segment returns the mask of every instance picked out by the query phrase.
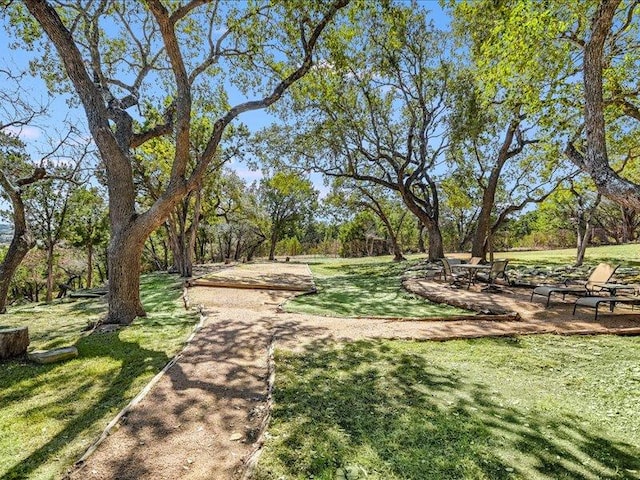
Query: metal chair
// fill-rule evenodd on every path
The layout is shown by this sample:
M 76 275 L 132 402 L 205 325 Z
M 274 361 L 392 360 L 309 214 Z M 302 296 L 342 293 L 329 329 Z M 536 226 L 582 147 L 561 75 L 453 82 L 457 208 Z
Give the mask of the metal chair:
M 501 287 L 495 283 L 498 278 L 503 278 L 508 284 L 509 280 L 506 272 L 506 268 L 508 264 L 509 260 L 507 259 L 499 259 L 493 261 L 488 276 L 488 285 L 481 290 L 484 292 L 497 292 L 501 291 Z
M 462 286 L 461 280 L 465 280 L 467 284 L 467 290 L 470 286 L 471 282 L 470 276 L 466 273 L 458 272 L 454 272 L 451 265 L 455 265 L 455 260 L 453 261 L 446 258 L 441 258 L 440 260 L 443 265 L 444 279 L 454 286 Z

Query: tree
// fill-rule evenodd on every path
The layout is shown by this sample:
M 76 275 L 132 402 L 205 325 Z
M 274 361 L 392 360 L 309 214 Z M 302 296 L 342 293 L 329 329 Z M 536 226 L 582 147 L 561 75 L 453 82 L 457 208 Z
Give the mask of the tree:
M 281 129 L 280 138 L 290 136 L 289 146 L 288 156 L 292 162 L 302 163 L 305 168 L 333 177 L 349 178 L 365 185 L 375 184 L 396 192 L 407 207 L 428 230 L 430 259 L 435 260 L 444 255 L 439 219 L 440 212 L 437 169 L 448 146 L 445 130 L 451 66 L 445 61 L 446 35 L 429 24 L 427 12 L 422 9 L 400 5 L 388 6 L 372 6 L 362 13 L 363 36 L 353 36 L 349 48 L 332 56 L 328 64 L 319 66 L 293 90 L 298 94 L 294 110 L 298 115 L 296 124 L 290 133 Z
M 86 249 L 87 259 L 86 278 L 86 287 L 91 289 L 93 280 L 94 251 L 96 246 L 104 243 L 108 238 L 108 216 L 102 194 L 97 187 L 88 187 L 84 186 L 74 189 L 69 200 L 69 227 L 67 231 L 67 237 L 73 246 Z
M 25 203 L 22 195 L 30 186 L 44 178 L 46 174 L 45 170 L 40 166 L 34 166 L 29 163 L 28 158 L 24 151 L 24 144 L 16 138 L 6 134 L 0 129 L 0 184 L 4 194 L 11 203 L 11 218 L 13 225 L 13 236 L 8 249 L 0 266 L 0 313 L 6 313 L 8 295 L 10 284 L 15 273 L 20 264 L 29 251 L 35 246 L 35 238 L 27 221 Z
M 386 238 L 383 236 L 381 226 L 379 220 L 373 212 L 369 210 L 362 210 L 355 215 L 352 219 L 342 224 L 339 231 L 340 249 L 340 255 L 343 257 L 356 257 L 384 255 L 388 253 Z
M 228 169 L 222 169 L 219 176 L 204 189 L 203 194 L 202 211 L 196 241 L 196 253 L 201 262 L 207 258 L 211 261 L 241 260 L 242 259 L 251 260 L 266 240 L 268 223 L 266 213 L 260 204 L 257 197 L 257 186 L 248 184 L 233 171 Z
M 640 209 L 640 184 L 615 170 L 616 159 L 609 156 L 607 130 L 623 123 L 627 131 L 637 131 L 640 109 L 637 105 L 638 98 L 637 79 L 640 72 L 640 46 L 638 42 L 637 1 L 623 2 L 619 0 L 593 0 L 568 4 L 562 1 L 534 2 L 519 0 L 501 2 L 481 1 L 449 2 L 458 28 L 472 33 L 474 56 L 478 59 L 486 90 L 493 93 L 506 89 L 516 93 L 534 111 L 544 111 L 545 121 L 558 127 L 569 139 L 564 150 L 571 162 L 590 175 L 601 194 L 628 208 Z M 575 81 L 581 76 L 582 82 Z
M 462 251 L 467 250 L 471 241 L 480 208 L 477 201 L 482 195 L 479 186 L 465 168 L 458 168 L 440 181 L 441 197 L 441 228 L 446 250 Z
M 571 219 L 574 221 L 576 229 L 577 247 L 576 260 L 575 265 L 580 267 L 583 263 L 586 250 L 592 238 L 596 213 L 601 201 L 601 194 L 595 193 L 590 189 L 571 181 L 569 190 L 575 200 L 576 206 L 575 216 Z
M 149 235 L 165 221 L 181 199 L 198 188 L 209 165 L 215 157 L 226 127 L 243 112 L 265 108 L 275 103 L 292 84 L 304 76 L 311 69 L 315 49 L 337 13 L 347 5 L 350 0 L 335 0 L 331 2 L 293 2 L 254 4 L 222 4 L 217 1 L 194 1 L 167 6 L 160 0 L 134 4 L 115 0 L 92 4 L 38 0 L 24 0 L 28 11 L 49 38 L 62 64 L 64 75 L 48 74 L 49 83 L 67 76 L 86 114 L 89 129 L 104 163 L 109 197 L 110 232 L 109 255 L 109 312 L 105 322 L 127 324 L 145 313 L 140 301 L 139 288 L 140 261 L 145 242 Z M 147 210 L 141 212 L 136 209 L 136 192 L 131 161 L 135 150 L 151 139 L 168 135 L 175 146 L 169 180 L 161 195 Z M 215 119 L 203 152 L 192 169 L 188 168 L 195 104 L 208 96 L 207 113 Z M 232 84 L 245 93 L 260 92 L 258 98 L 229 106 L 227 84 Z M 136 105 L 144 118 L 137 122 L 129 111 Z M 32 33 L 28 20 L 21 17 L 26 32 Z M 24 33 L 26 40 L 35 40 Z
M 455 107 L 450 118 L 452 145 L 449 151 L 449 159 L 461 173 L 455 177 L 468 189 L 477 189 L 481 201 L 475 216 L 475 226 L 471 234 L 471 256 L 484 258 L 491 250 L 491 238 L 502 226 L 509 216 L 524 209 L 529 204 L 541 202 L 553 192 L 566 177 L 576 174 L 565 170 L 559 160 L 561 156 L 558 146 L 552 139 L 541 139 L 545 134 L 550 135 L 533 119 L 522 113 L 522 105 L 517 104 L 513 107 L 501 103 L 498 99 L 484 100 L 472 81 L 461 82 L 465 88 L 456 97 Z M 537 131 L 537 136 L 532 138 L 531 131 Z
M 328 200 L 335 209 L 347 209 L 350 213 L 367 210 L 374 214 L 383 225 L 390 243 L 394 261 L 401 261 L 406 260 L 403 254 L 403 249 L 400 239 L 400 234 L 405 222 L 408 212 L 393 191 L 389 191 L 379 186 L 365 186 L 357 182 L 341 179 L 337 179 L 342 181 L 334 181 L 332 193 Z
M 270 222 L 269 231 L 269 260 L 274 260 L 276 244 L 286 235 L 293 231 L 303 223 L 309 220 L 317 205 L 318 192 L 313 187 L 311 182 L 294 172 L 281 171 L 276 173 L 272 176 L 261 181 L 258 193 L 262 206 L 266 211 Z
M 0 313 L 5 313 L 6 309 L 9 287 L 18 267 L 28 253 L 36 244 L 36 239 L 30 223 L 35 212 L 29 208 L 29 203 L 34 196 L 42 194 L 47 182 L 53 181 L 44 168 L 54 169 L 52 164 L 68 160 L 69 156 L 83 149 L 82 158 L 87 152 L 87 145 L 79 140 L 75 128 L 71 127 L 55 140 L 51 128 L 46 135 L 51 143 L 51 150 L 45 154 L 37 161 L 32 160 L 26 152 L 26 145 L 19 138 L 23 128 L 35 126 L 35 121 L 47 114 L 47 106 L 32 102 L 29 94 L 20 86 L 20 81 L 24 74 L 0 70 L 3 82 L 0 91 L 0 187 L 5 198 L 11 204 L 11 212 L 9 216 L 14 227 L 12 240 L 0 266 Z
M 77 174 L 78 169 L 84 157 L 83 155 L 75 165 L 68 166 L 62 164 L 55 166 L 49 167 L 50 171 L 46 179 L 39 183 L 38 188 L 32 190 L 26 200 L 28 207 L 27 219 L 32 226 L 36 239 L 42 243 L 46 252 L 46 275 L 47 281 L 46 302 L 52 301 L 54 289 L 54 258 L 55 248 L 67 234 L 68 224 L 67 217 L 69 210 L 69 202 L 78 181 Z
M 590 175 L 600 193 L 622 205 L 640 212 L 640 185 L 622 176 L 612 168 L 607 149 L 607 140 L 605 114 L 605 106 L 608 104 L 621 110 L 624 116 L 640 122 L 640 108 L 632 102 L 638 94 L 637 89 L 629 91 L 627 86 L 614 79 L 613 96 L 605 101 L 603 80 L 605 67 L 609 69 L 616 60 L 624 64 L 629 61 L 628 55 L 637 54 L 640 48 L 637 44 L 637 27 L 633 21 L 638 3 L 634 1 L 628 6 L 620 0 L 602 0 L 597 4 L 584 39 L 576 36 L 572 39 L 578 45 L 584 58 L 583 65 L 585 145 L 584 152 L 580 152 L 572 140 L 567 143 L 566 153 L 572 162 L 582 170 Z M 624 48 L 620 49 L 619 41 L 626 36 L 631 36 L 635 52 L 631 52 Z M 616 14 L 623 15 L 622 20 L 615 22 Z M 611 49 L 607 56 L 606 49 Z M 636 123 L 632 128 L 638 128 Z M 616 58 L 619 54 L 622 58 Z

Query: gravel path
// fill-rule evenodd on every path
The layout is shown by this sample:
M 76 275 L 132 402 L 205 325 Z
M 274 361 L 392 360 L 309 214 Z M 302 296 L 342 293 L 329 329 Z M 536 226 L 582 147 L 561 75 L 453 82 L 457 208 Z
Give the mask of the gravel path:
M 383 338 L 444 340 L 452 337 L 469 338 L 491 335 L 511 335 L 515 333 L 576 332 L 584 333 L 585 329 L 607 332 L 613 327 L 623 329 L 640 326 L 637 315 L 617 317 L 604 315 L 597 325 L 589 321 L 590 314 L 579 315 L 575 320 L 563 313 L 555 313 L 550 320 L 542 315 L 525 315 L 524 320 L 502 322 L 473 320 L 442 322 L 432 321 L 398 321 L 379 319 L 349 319 L 282 313 L 278 307 L 296 293 L 279 291 L 202 287 L 189 288 L 190 302 L 204 306 L 205 323 L 177 363 L 167 372 L 144 400 L 132 409 L 121 426 L 108 437 L 82 467 L 71 474 L 72 479 L 124 480 L 203 479 L 223 480 L 240 478 L 244 470 L 244 461 L 251 454 L 267 409 L 268 348 L 273 340 L 278 347 L 298 350 L 313 344 L 324 344 L 332 341 Z M 229 275 L 247 277 L 248 272 L 260 272 L 261 280 L 278 278 L 277 282 L 313 283 L 307 265 L 278 263 L 253 266 L 250 270 L 242 266 L 230 268 Z M 419 293 L 424 293 L 434 286 L 416 280 L 404 285 Z M 473 301 L 473 292 L 463 292 L 469 301 Z

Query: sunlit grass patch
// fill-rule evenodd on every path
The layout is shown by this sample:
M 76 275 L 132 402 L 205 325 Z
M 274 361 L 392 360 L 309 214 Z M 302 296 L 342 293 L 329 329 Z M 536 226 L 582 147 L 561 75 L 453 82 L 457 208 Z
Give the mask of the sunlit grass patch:
M 414 318 L 441 317 L 464 314 L 469 312 L 446 305 L 432 303 L 403 289 L 401 285 L 401 274 L 411 264 L 407 262 L 395 263 L 390 261 L 389 258 L 367 259 L 339 259 L 332 261 L 315 262 L 310 265 L 318 291 L 317 294 L 298 297 L 285 305 L 286 311 L 321 315 L 351 317 L 391 317 Z
M 635 338 L 538 336 L 519 339 L 490 339 L 441 343 L 390 342 L 362 342 L 311 350 L 301 354 L 278 352 L 274 412 L 268 440 L 258 467 L 257 480 L 319 479 L 352 478 L 388 480 L 413 480 L 467 478 L 480 479 L 587 479 L 640 477 L 640 418 L 637 414 L 637 400 L 640 396 L 640 340 Z
M 80 352 L 77 359 L 55 365 L 36 365 L 21 360 L 0 363 L 0 478 L 7 479 L 29 478 L 40 479 L 58 478 L 96 438 L 112 417 L 179 351 L 196 320 L 196 316 L 184 310 L 180 299 L 182 291 L 180 279 L 167 275 L 147 275 L 142 279 L 142 297 L 148 316 L 136 320 L 133 325 L 117 332 L 87 335 L 84 331 L 88 321 L 95 321 L 106 312 L 106 305 L 101 300 L 87 300 L 75 302 L 64 300 L 49 305 L 41 304 L 21 307 L 0 318 L 2 325 L 27 325 L 32 339 L 30 350 L 75 344 Z

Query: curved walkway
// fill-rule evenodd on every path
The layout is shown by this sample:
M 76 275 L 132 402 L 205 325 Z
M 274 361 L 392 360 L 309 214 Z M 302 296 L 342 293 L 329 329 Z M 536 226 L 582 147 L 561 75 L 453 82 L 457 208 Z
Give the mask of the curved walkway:
M 470 338 L 490 335 L 511 335 L 515 333 L 582 332 L 588 326 L 606 329 L 609 320 L 605 314 L 597 326 L 581 315 L 575 322 L 562 315 L 550 322 L 542 318 L 526 318 L 521 321 L 460 320 L 448 322 L 334 318 L 296 314 L 281 313 L 278 306 L 296 293 L 283 291 L 196 287 L 189 291 L 191 303 L 204 305 L 205 322 L 177 363 L 173 365 L 145 398 L 130 411 L 122 425 L 109 436 L 83 466 L 69 476 L 74 479 L 154 479 L 213 479 L 220 480 L 240 478 L 244 471 L 244 463 L 255 447 L 255 442 L 267 413 L 268 375 L 268 351 L 270 343 L 275 340 L 280 348 L 300 349 L 311 344 L 333 341 L 381 338 L 441 340 L 451 338 Z M 280 281 L 311 281 L 307 265 L 279 264 L 261 264 L 258 269 L 263 277 L 278 277 Z M 418 280 L 410 280 L 406 286 L 419 294 L 435 287 Z M 247 274 L 239 265 L 228 271 L 233 275 Z M 639 326 L 638 317 L 634 315 L 633 325 Z M 626 324 L 617 326 L 624 329 L 632 325 Z

